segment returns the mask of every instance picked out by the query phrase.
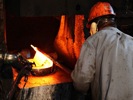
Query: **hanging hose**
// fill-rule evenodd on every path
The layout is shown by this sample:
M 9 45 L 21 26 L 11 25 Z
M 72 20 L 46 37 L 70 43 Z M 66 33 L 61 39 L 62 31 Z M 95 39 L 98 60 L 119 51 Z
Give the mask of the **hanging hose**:
M 18 85 L 19 84 L 21 79 L 23 78 L 21 77 L 26 77 L 24 78 L 28 79 L 28 75 L 30 74 L 32 68 L 32 64 L 30 62 L 29 64 L 23 67 L 23 69 L 21 69 L 21 70 L 18 74 L 13 84 L 11 89 L 7 95 L 6 100 L 12 100 L 13 96 L 16 91 L 16 89 Z M 27 80 L 26 81 L 27 83 Z

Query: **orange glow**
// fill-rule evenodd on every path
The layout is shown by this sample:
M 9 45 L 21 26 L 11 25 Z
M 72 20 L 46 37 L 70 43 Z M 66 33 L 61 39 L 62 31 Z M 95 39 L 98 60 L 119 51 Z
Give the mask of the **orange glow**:
M 31 46 L 36 52 L 33 59 L 29 59 L 29 61 L 34 62 L 35 62 L 36 66 L 31 67 L 34 69 L 38 68 L 36 69 L 38 69 L 52 67 L 53 65 L 53 61 L 51 60 L 41 52 L 36 48 L 38 47 L 34 47 L 32 44 Z

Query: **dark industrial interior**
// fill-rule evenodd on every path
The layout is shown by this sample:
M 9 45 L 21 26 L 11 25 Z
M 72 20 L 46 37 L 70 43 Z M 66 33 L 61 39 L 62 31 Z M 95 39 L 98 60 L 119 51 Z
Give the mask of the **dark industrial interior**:
M 88 30 L 85 25 L 86 25 L 88 13 L 93 4 L 100 0 L 47 0 L 5 0 L 4 4 L 5 10 L 4 9 L 5 13 L 6 24 L 5 29 L 6 27 L 6 35 L 7 47 L 9 52 L 20 52 L 23 50 L 30 50 L 31 54 L 34 50 L 29 46 L 32 44 L 36 46 L 44 52 L 51 56 L 55 60 L 57 61 L 68 69 L 73 70 L 75 62 L 76 62 L 78 56 L 77 56 L 79 52 L 78 51 L 79 50 L 82 43 L 80 42 L 78 46 L 79 46 L 76 53 L 70 49 L 75 48 L 77 48 L 72 45 L 71 47 L 71 43 L 77 43 L 84 38 L 85 39 L 89 36 L 88 31 Z M 110 0 L 102 0 L 103 1 L 107 1 L 111 3 L 115 11 L 117 16 L 116 16 L 118 27 L 121 30 L 127 34 L 133 36 L 133 4 L 132 0 L 116 0 L 118 1 Z M 70 37 L 72 41 L 70 44 L 65 42 L 66 38 L 68 41 L 68 37 L 64 35 L 65 39 L 61 40 L 59 38 L 60 43 L 65 43 L 66 48 L 70 52 L 66 52 L 62 50 L 62 46 L 58 46 L 58 41 L 56 44 L 55 42 L 60 29 L 62 16 L 66 18 L 64 22 L 67 23 L 64 29 L 65 30 L 64 34 L 70 34 Z M 78 32 L 75 25 L 79 23 L 75 20 L 80 20 L 80 25 L 83 25 L 83 28 L 79 28 Z M 83 38 L 79 39 L 78 35 L 83 32 Z M 77 18 L 83 18 L 82 20 Z
M 34 1 L 27 0 L 29 1 L 23 0 L 8 0 L 5 2 L 6 14 L 6 30 L 7 44 L 8 50 L 17 50 L 19 51 L 23 49 L 30 48 L 30 44 L 33 44 L 37 46 L 43 50 L 48 53 L 56 51 L 53 49 L 55 49 L 53 45 L 54 44 L 54 40 L 58 32 L 60 25 L 61 15 L 65 15 L 71 17 L 71 18 L 76 15 L 84 15 L 85 19 L 85 21 L 88 15 L 89 9 L 95 2 L 100 1 L 98 0 L 91 1 L 87 0 L 83 1 L 82 0 L 74 1 L 64 0 L 59 2 L 58 0 L 51 1 L 37 0 L 39 1 L 33 0 Z M 116 12 L 117 16 L 117 22 L 119 29 L 130 35 L 133 35 L 133 23 L 133 5 L 131 0 L 119 0 L 116 2 L 112 0 L 103 0 L 105 1 L 109 1 L 113 6 Z M 87 29 L 84 29 L 84 33 L 87 38 L 90 35 L 86 35 L 88 31 Z

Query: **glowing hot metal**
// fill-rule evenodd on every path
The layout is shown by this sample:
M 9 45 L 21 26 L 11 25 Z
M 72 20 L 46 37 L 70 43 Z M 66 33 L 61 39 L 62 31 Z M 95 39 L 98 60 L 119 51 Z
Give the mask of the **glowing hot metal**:
M 53 65 L 53 61 L 51 60 L 41 52 L 37 49 L 38 48 L 32 45 L 31 46 L 36 52 L 34 57 L 33 60 L 35 62 L 36 66 L 34 67 L 33 65 L 33 69 L 36 68 L 40 68 L 38 69 L 42 68 L 46 68 L 54 66 Z

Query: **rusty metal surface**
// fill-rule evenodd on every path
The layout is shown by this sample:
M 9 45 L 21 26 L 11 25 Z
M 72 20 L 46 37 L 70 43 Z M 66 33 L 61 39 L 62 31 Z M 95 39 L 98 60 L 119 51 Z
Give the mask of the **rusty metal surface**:
M 80 50 L 81 46 L 85 39 L 84 38 L 84 33 L 83 31 L 84 27 L 83 23 L 84 19 L 84 15 L 67 16 L 63 15 L 64 16 L 61 16 L 60 28 L 59 29 L 57 36 L 55 37 L 54 46 L 57 52 L 60 57 L 61 60 L 64 61 L 65 65 L 69 66 L 69 68 L 73 69 L 75 65 L 75 63 L 79 55 Z

